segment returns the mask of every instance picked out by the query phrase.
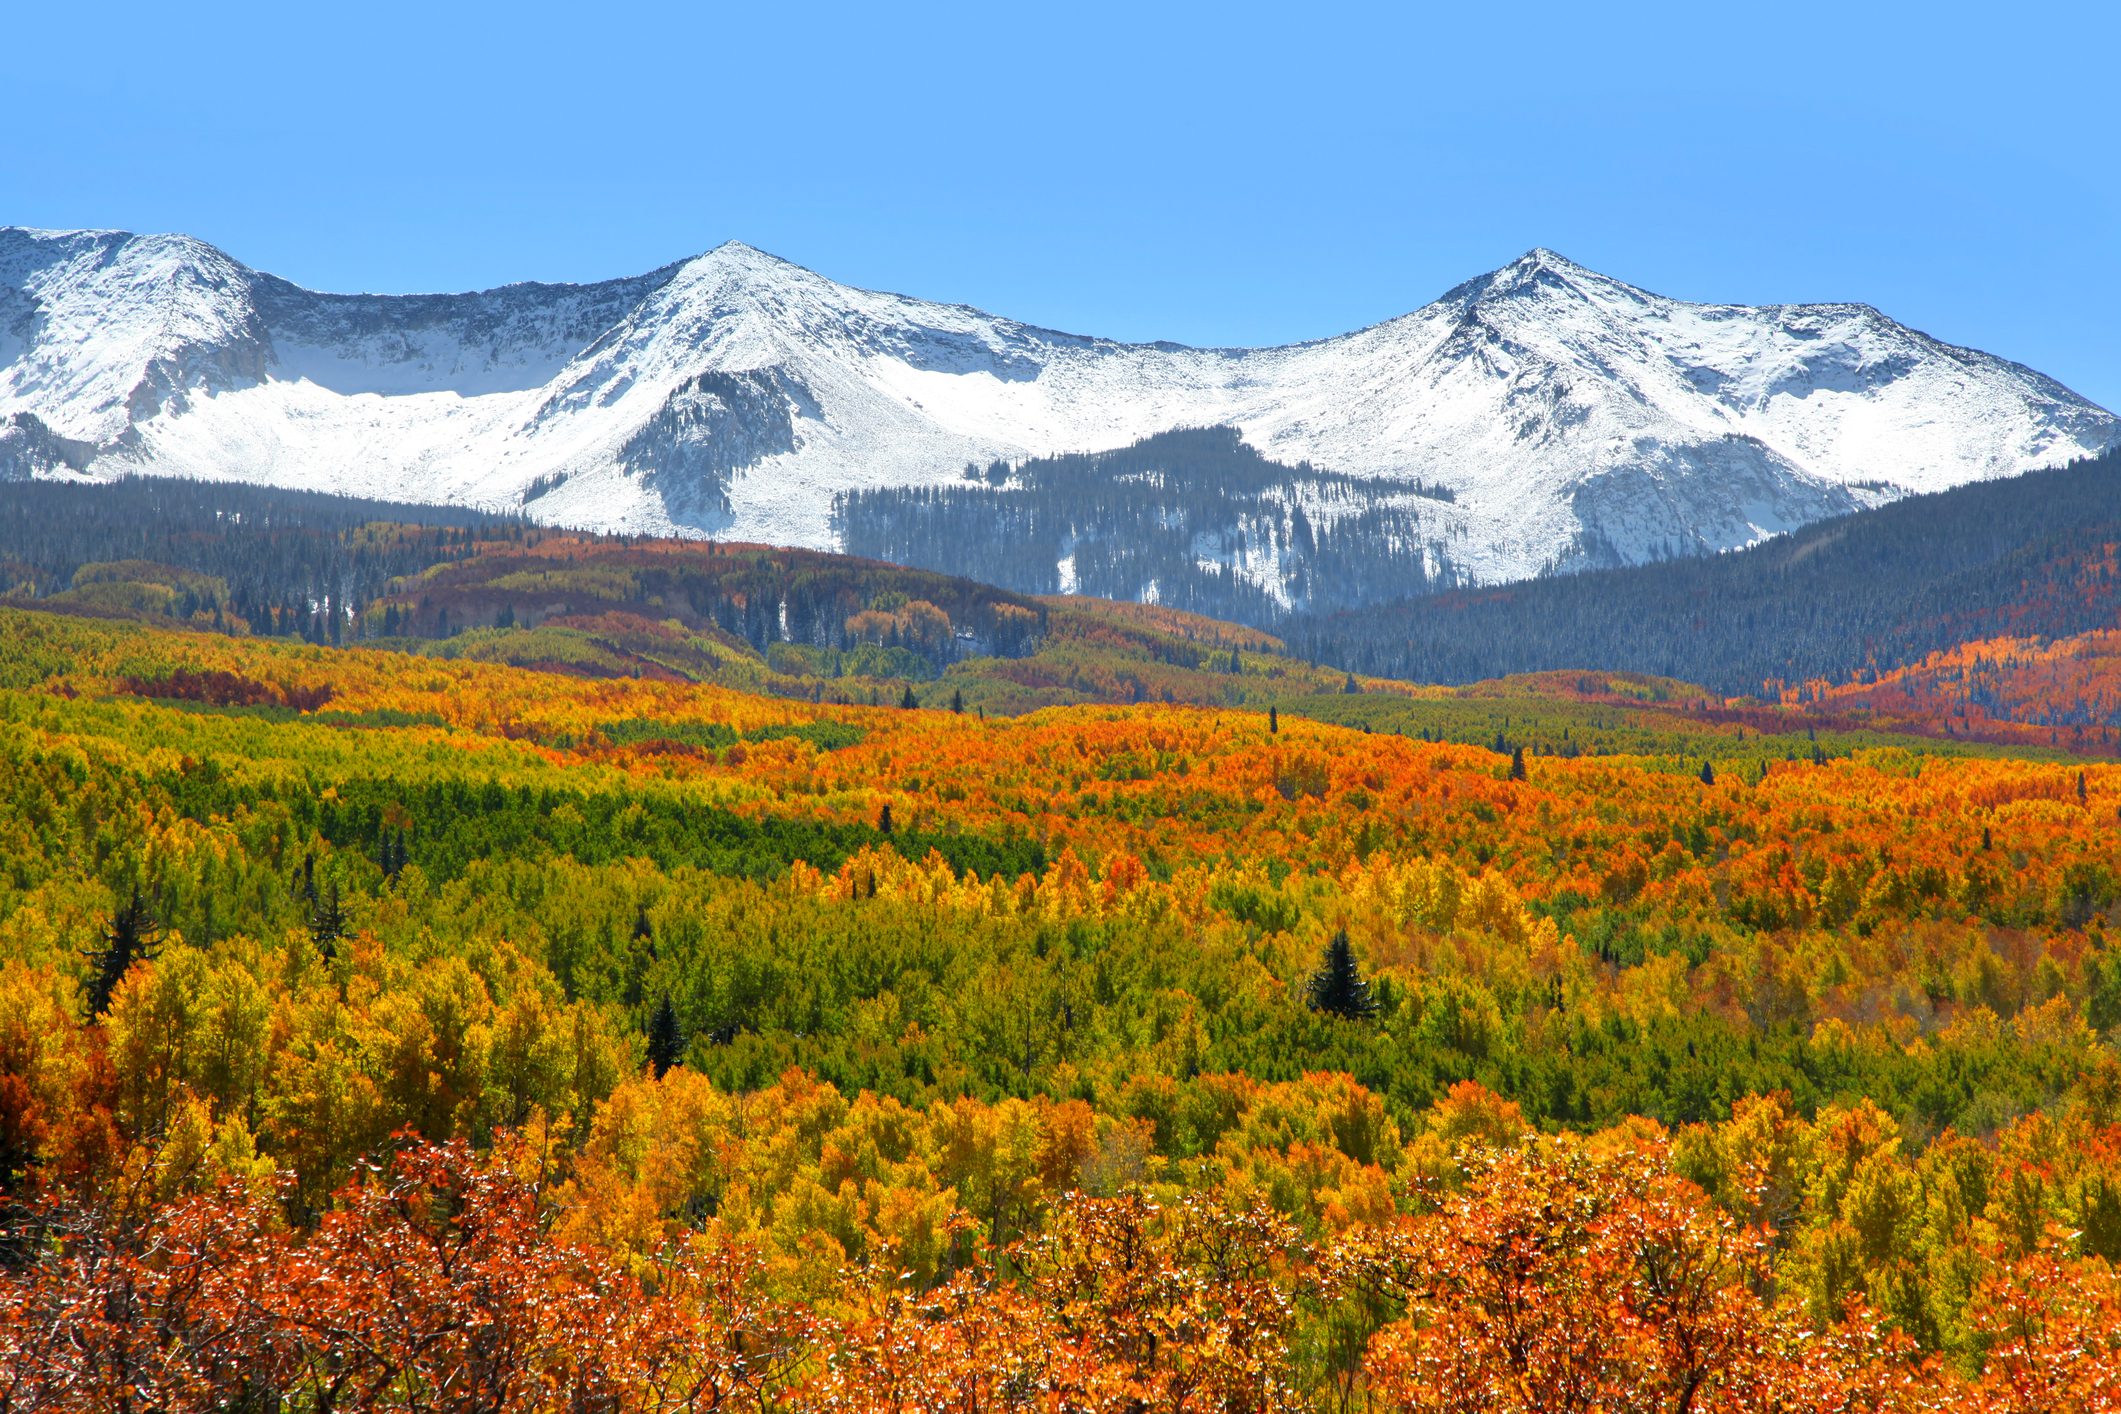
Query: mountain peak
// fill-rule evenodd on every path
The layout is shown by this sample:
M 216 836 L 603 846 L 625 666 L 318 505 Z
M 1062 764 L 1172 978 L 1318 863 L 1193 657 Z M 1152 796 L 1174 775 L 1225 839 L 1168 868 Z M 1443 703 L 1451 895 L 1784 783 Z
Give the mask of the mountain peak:
M 1514 263 L 1521 265 L 1537 265 L 1568 272 L 1592 273 L 1552 249 L 1544 247 L 1535 247 L 1527 252 Z
M 833 508 L 856 492 L 960 485 L 964 466 L 1106 448 L 1180 427 L 1232 426 L 1271 459 L 1330 468 L 1389 502 L 1411 484 L 1447 487 L 1454 496 L 1391 510 L 1397 567 L 1416 543 L 1427 575 L 1489 584 L 1563 567 L 1738 545 L 1852 506 L 1850 485 L 1929 490 L 2062 462 L 2121 440 L 2117 419 L 2026 369 L 1934 347 L 1850 307 L 1754 308 L 1665 301 L 1538 246 L 1414 313 L 1351 334 L 1280 348 L 1203 350 L 1053 334 L 971 309 L 850 286 L 735 239 L 646 275 L 588 285 L 523 285 L 471 294 L 357 297 L 314 293 L 257 272 L 185 236 L 0 232 L 0 420 L 22 413 L 86 450 L 65 463 L 76 472 L 212 476 L 468 503 L 524 505 L 557 523 L 716 534 L 824 548 L 842 543 Z M 50 455 L 0 452 L 0 477 L 53 474 Z M 1253 531 L 1231 524 L 1199 530 L 1244 547 Z M 1355 490 L 1349 516 L 1384 506 Z
M 712 248 L 697 258 L 720 266 L 759 271 L 800 272 L 816 277 L 814 272 L 783 258 L 739 240 L 730 239 Z
M 1520 282 L 1533 279 L 1543 272 L 1572 284 L 1593 283 L 1604 286 L 1632 289 L 1623 282 L 1577 263 L 1549 248 L 1535 247 L 1504 268 L 1503 272 L 1515 275 Z
M 773 255 L 738 239 L 729 239 L 707 251 L 705 255 L 734 260 L 754 260 L 772 263 L 786 263 Z

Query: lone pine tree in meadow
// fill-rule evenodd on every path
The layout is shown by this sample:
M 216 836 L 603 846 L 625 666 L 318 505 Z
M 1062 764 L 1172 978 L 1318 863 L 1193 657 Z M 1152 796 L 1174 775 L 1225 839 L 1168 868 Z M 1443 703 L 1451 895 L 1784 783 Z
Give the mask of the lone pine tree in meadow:
M 99 1018 L 108 1010 L 116 987 L 134 963 L 151 959 L 156 955 L 161 929 L 148 910 L 136 884 L 127 902 L 116 911 L 103 931 L 103 947 L 81 951 L 96 966 L 96 975 L 90 980 L 87 997 L 90 1019 Z
M 1369 984 L 1362 976 L 1346 930 L 1340 929 L 1329 944 L 1320 968 L 1307 982 L 1306 991 L 1311 1009 L 1327 1012 L 1348 1020 L 1363 1020 L 1375 1015 L 1378 1008 Z

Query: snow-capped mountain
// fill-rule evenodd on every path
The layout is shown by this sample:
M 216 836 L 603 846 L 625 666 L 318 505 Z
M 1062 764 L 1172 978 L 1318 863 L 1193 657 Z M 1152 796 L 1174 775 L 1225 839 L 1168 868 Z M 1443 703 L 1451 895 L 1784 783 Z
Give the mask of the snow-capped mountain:
M 1739 546 L 1788 527 L 1897 496 L 2054 465 L 2121 441 L 2117 418 L 2029 368 L 1927 338 L 1862 305 L 1724 306 L 1665 300 L 1538 249 L 1404 317 L 1332 339 L 1271 349 L 1201 349 L 1063 335 L 974 310 L 850 288 L 736 242 L 636 278 L 583 286 L 524 284 L 459 296 L 330 295 L 303 290 L 188 237 L 0 228 L 0 477 L 150 473 L 271 483 L 393 499 L 523 507 L 551 522 L 836 548 L 835 498 L 857 491 L 959 483 L 968 465 L 1114 447 L 1170 428 L 1233 424 L 1266 456 L 1376 483 L 1376 502 L 1419 508 L 1419 552 L 1457 579 L 1496 582 L 1561 569 Z M 1376 505 L 1343 492 L 1300 507 L 1321 532 Z M 1270 587 L 1287 581 L 1271 560 L 1238 567 Z M 1407 498 L 1415 481 L 1451 488 L 1456 502 Z

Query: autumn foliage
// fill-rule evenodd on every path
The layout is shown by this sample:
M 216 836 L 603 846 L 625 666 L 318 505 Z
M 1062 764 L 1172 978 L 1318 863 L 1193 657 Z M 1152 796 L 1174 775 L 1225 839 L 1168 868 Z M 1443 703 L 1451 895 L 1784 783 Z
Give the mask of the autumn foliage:
M 757 696 L 675 680 L 548 675 L 485 662 L 170 633 L 5 611 L 0 637 L 0 1409 L 2067 1410 L 2113 1410 L 2121 1355 L 2121 986 L 2118 768 L 1903 741 L 1810 753 L 1717 706 L 1609 675 L 1534 686 L 1589 719 L 1688 714 L 1752 756 L 1521 750 L 1212 706 L 1066 707 L 1015 719 Z M 160 942 L 99 992 L 97 941 L 137 896 Z M 910 597 L 873 629 L 903 642 L 935 627 Z M 1307 984 L 1327 966 L 1364 1006 L 1307 1006 Z M 1202 626 L 1146 614 L 1126 632 L 1199 635 Z

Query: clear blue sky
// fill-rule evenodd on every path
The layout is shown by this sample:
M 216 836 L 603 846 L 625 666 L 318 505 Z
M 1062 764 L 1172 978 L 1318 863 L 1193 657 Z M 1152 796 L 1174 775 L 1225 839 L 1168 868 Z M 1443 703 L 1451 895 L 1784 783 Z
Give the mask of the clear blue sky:
M 849 283 L 971 304 L 1068 331 L 1205 344 L 1260 344 L 1323 336 L 1401 313 L 1537 244 L 1669 296 L 1749 302 L 1864 300 L 1933 335 L 2021 360 L 2121 409 L 2121 123 L 2113 97 L 2121 5 L 2105 3 L 1459 4 L 676 5 L 146 4 L 11 7 L 0 223 L 185 231 L 315 289 L 404 292 L 631 274 L 737 237 Z

